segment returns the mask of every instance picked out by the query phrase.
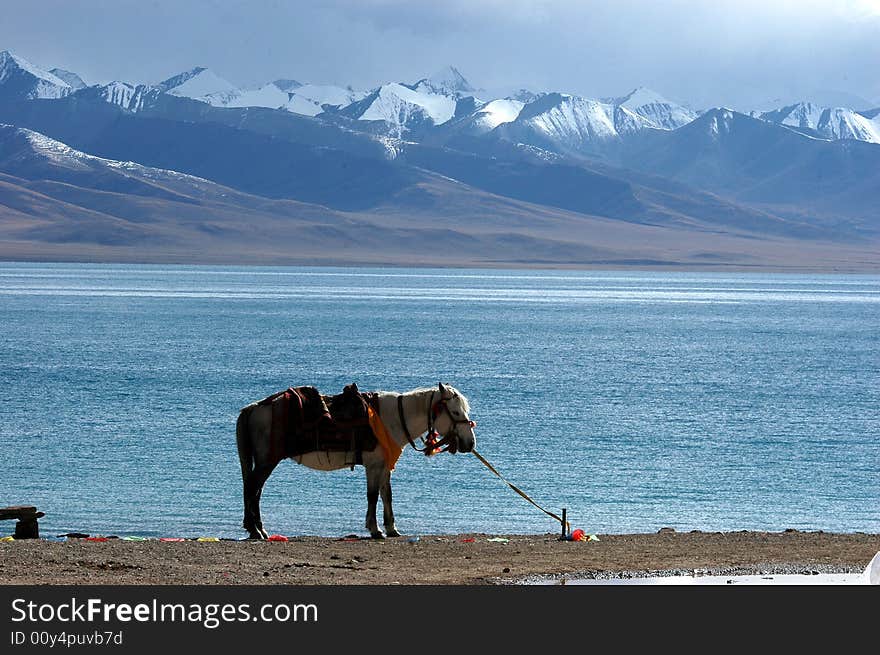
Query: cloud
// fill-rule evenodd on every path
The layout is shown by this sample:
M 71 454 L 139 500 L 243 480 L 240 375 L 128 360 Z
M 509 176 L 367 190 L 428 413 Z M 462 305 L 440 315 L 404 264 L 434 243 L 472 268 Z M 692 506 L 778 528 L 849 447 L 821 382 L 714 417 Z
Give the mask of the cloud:
M 666 95 L 698 105 L 723 104 L 743 108 L 769 98 L 791 98 L 821 90 L 833 90 L 880 100 L 876 62 L 880 61 L 880 0 L 715 0 L 617 1 L 553 0 L 331 0 L 303 2 L 224 0 L 192 2 L 118 0 L 110 4 L 97 0 L 31 2 L 9 0 L 0 31 L 0 47 L 9 47 L 39 64 L 70 67 L 94 79 L 117 78 L 154 81 L 194 65 L 206 65 L 236 84 L 253 85 L 278 77 L 351 84 L 364 89 L 388 80 L 413 81 L 449 63 L 459 67 L 478 87 L 525 86 L 598 96 L 622 93 L 639 84 L 651 87 Z

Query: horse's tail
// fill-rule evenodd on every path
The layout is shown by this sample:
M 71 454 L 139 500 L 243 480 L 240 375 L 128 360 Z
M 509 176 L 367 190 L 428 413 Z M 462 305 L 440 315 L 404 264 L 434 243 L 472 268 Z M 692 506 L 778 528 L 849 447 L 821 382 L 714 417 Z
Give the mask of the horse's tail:
M 252 444 L 247 424 L 251 409 L 256 405 L 248 405 L 241 410 L 236 424 L 236 437 L 237 447 L 241 468 L 243 482 L 246 482 L 250 473 L 254 468 L 254 457 Z

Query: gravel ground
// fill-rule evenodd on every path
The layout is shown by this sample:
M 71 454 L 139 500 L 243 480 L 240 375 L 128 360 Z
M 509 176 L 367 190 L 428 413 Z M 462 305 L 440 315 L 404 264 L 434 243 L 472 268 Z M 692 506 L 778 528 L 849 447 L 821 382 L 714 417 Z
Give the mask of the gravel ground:
M 113 539 L 106 542 L 89 542 L 74 538 L 66 542 L 36 541 L 0 542 L 0 584 L 194 584 L 198 585 L 255 584 L 335 584 L 512 584 L 543 576 L 624 577 L 692 574 L 733 575 L 771 573 L 842 573 L 862 571 L 880 547 L 880 535 L 788 531 L 777 533 L 755 532 L 712 533 L 696 531 L 682 533 L 666 530 L 656 534 L 598 535 L 600 541 L 582 542 L 559 541 L 556 535 L 426 535 L 377 541 L 357 538 L 296 537 L 287 542 L 222 541 L 218 542 L 136 542 Z

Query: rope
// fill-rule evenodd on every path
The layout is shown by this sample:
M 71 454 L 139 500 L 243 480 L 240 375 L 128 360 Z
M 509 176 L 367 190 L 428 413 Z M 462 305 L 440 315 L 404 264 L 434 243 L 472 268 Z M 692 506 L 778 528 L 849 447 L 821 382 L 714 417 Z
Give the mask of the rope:
M 564 527 L 566 533 L 570 530 L 570 525 L 568 521 L 563 522 L 563 519 L 556 514 L 545 509 L 537 503 L 524 492 L 516 486 L 507 480 L 482 456 L 475 450 L 471 450 L 472 454 L 481 462 L 493 473 L 511 488 L 515 492 L 537 508 L 557 521 Z

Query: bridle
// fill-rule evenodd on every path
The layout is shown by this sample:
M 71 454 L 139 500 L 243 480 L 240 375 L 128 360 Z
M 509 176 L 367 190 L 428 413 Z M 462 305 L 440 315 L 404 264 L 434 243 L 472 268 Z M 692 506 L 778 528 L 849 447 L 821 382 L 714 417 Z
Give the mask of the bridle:
M 403 395 L 398 395 L 397 399 L 399 418 L 407 440 L 414 449 L 429 456 L 441 452 L 451 451 L 454 455 L 458 448 L 457 442 L 460 437 L 457 425 L 466 424 L 471 428 L 476 427 L 476 422 L 466 419 L 457 419 L 452 413 L 448 406 L 448 399 L 441 397 L 438 401 L 434 402 L 435 391 L 432 391 L 428 404 L 428 429 L 424 438 L 425 448 L 419 448 L 415 442 L 406 423 L 403 408 Z M 444 411 L 452 423 L 450 430 L 444 435 L 440 435 L 434 428 L 435 421 Z

